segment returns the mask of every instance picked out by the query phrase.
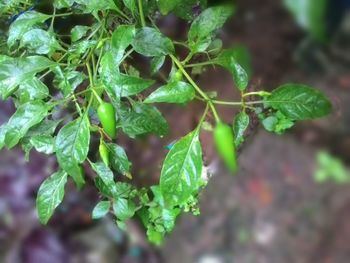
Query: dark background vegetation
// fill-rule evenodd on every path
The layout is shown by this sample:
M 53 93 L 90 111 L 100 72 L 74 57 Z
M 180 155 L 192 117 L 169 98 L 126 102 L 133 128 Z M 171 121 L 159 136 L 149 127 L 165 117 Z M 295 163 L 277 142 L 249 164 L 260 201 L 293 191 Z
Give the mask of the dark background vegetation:
M 313 176 L 317 166 L 316 155 L 322 148 L 348 164 L 350 159 L 350 16 L 346 14 L 346 1 L 332 1 L 338 4 L 330 7 L 329 20 L 329 44 L 321 45 L 311 40 L 297 25 L 279 0 L 238 0 L 236 14 L 220 33 L 227 47 L 239 43 L 249 48 L 252 56 L 254 76 L 251 82 L 251 90 L 257 87 L 270 90 L 285 82 L 299 82 L 317 87 L 330 97 L 334 105 L 334 113 L 327 118 L 299 124 L 284 136 L 278 136 L 267 133 L 253 121 L 246 142 L 240 151 L 240 172 L 234 177 L 228 175 L 217 163 L 212 148 L 211 135 L 206 133 L 202 137 L 206 163 L 214 170 L 214 175 L 201 197 L 201 216 L 184 215 L 180 218 L 174 232 L 168 236 L 162 247 L 156 248 L 147 243 L 143 231 L 138 222 L 129 222 L 129 233 L 120 232 L 111 218 L 93 222 L 90 214 L 99 197 L 92 186 L 78 193 L 70 184 L 64 201 L 47 227 L 40 225 L 34 208 L 36 192 L 40 184 L 56 167 L 55 160 L 33 152 L 27 164 L 20 149 L 9 151 L 3 150 L 0 154 L 0 262 L 18 263 L 105 262 L 176 262 L 290 263 L 350 263 L 350 185 L 333 182 L 317 183 Z M 125 138 L 121 141 L 133 163 L 135 179 L 138 185 L 147 185 L 157 182 L 160 164 L 166 153 L 164 146 L 193 128 L 202 111 L 202 105 L 192 104 L 186 108 L 166 106 L 161 109 L 169 121 L 172 132 L 170 136 L 161 140 L 152 137 L 132 143 Z M 217 90 L 221 98 L 239 98 L 231 88 L 232 82 L 231 77 L 219 68 L 210 69 L 197 80 L 205 90 Z M 161 29 L 171 37 L 184 37 L 186 23 L 170 16 L 160 22 Z M 0 123 L 4 123 L 13 111 L 11 102 L 0 102 Z M 231 122 L 235 110 L 223 107 L 219 110 L 226 121 Z M 138 68 L 142 70 L 143 60 L 135 58 Z

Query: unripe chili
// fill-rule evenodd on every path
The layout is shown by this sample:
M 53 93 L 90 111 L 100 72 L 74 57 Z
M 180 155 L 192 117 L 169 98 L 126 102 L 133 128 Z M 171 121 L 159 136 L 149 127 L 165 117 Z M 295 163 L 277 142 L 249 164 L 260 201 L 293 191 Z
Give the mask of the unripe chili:
M 219 122 L 214 129 L 213 133 L 215 146 L 218 153 L 218 154 L 224 162 L 227 167 L 230 171 L 231 172 L 235 172 L 237 169 L 236 150 L 235 148 L 234 137 L 232 129 L 230 126 L 222 122 Z
M 99 147 L 99 152 L 101 159 L 106 166 L 109 167 L 109 151 L 107 147 L 104 142 L 101 141 Z
M 115 139 L 116 137 L 116 122 L 115 111 L 113 105 L 110 103 L 102 102 L 99 106 L 97 111 L 102 127 L 106 133 L 110 138 Z

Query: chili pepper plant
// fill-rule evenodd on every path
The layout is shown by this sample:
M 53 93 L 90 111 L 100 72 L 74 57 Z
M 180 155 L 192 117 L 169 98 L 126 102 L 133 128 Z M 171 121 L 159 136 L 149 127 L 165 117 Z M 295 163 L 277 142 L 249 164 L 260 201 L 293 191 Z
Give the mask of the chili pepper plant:
M 281 85 L 271 92 L 248 89 L 251 77 L 248 52 L 243 46 L 224 48 L 217 33 L 235 12 L 235 5 L 220 5 L 208 7 L 205 0 L 89 0 L 22 1 L 18 0 L 0 0 L 1 22 L 8 27 L 1 32 L 0 61 L 0 95 L 3 100 L 11 100 L 17 109 L 10 119 L 0 127 L 0 148 L 11 149 L 19 144 L 27 155 L 34 149 L 41 153 L 56 156 L 59 169 L 42 183 L 37 194 L 37 212 L 41 222 L 46 225 L 64 198 L 67 180 L 73 180 L 78 189 L 82 189 L 86 183 L 83 167 L 90 166 L 95 173 L 94 184 L 101 198 L 92 212 L 92 218 L 99 219 L 111 213 L 120 228 L 127 229 L 126 221 L 132 218 L 140 218 L 150 241 L 160 245 L 166 233 L 172 232 L 177 217 L 185 212 L 199 213 L 198 196 L 207 183 L 202 177 L 203 167 L 200 133 L 210 122 L 218 155 L 233 175 L 237 171 L 236 150 L 244 141 L 245 132 L 253 115 L 257 115 L 263 126 L 269 131 L 279 134 L 290 128 L 298 121 L 323 117 L 331 112 L 331 103 L 320 91 L 306 85 L 291 83 Z M 131 163 L 124 148 L 117 144 L 121 132 L 133 140 L 149 134 L 165 137 L 171 128 L 157 107 L 161 103 L 185 106 L 194 101 L 203 104 L 205 109 L 194 130 L 178 138 L 165 157 L 160 173 L 160 183 L 151 187 L 137 188 L 133 182 Z M 237 89 L 242 97 L 237 101 L 223 101 L 215 90 L 209 93 L 202 90 L 193 76 L 202 74 L 204 69 L 213 66 L 225 68 L 232 76 L 232 90 Z M 156 26 L 165 15 L 172 15 L 188 21 L 187 39 L 171 39 Z M 236 107 L 238 114 L 232 117 L 232 123 L 224 123 L 216 109 L 221 106 Z M 141 76 L 130 58 L 136 54 L 148 60 L 148 68 Z M 84 24 L 73 24 L 69 29 L 58 26 L 68 19 L 79 17 L 70 21 L 84 21 Z M 99 152 L 91 152 L 90 145 L 92 138 L 99 140 Z M 179 55 L 179 49 L 186 50 L 186 56 Z M 163 82 L 158 81 L 161 74 Z

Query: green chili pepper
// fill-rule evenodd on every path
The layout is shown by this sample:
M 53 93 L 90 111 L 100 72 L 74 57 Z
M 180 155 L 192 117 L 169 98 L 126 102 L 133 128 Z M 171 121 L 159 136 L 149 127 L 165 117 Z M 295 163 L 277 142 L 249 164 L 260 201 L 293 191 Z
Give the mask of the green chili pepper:
M 109 103 L 103 102 L 99 105 L 97 112 L 101 123 L 103 128 L 107 135 L 113 139 L 117 138 L 116 137 L 116 122 L 115 111 L 113 105 Z
M 235 148 L 234 137 L 232 129 L 230 126 L 222 122 L 219 122 L 214 129 L 213 133 L 215 145 L 219 156 L 221 157 L 227 167 L 232 173 L 236 171 L 237 169 L 236 150 Z
M 107 147 L 103 141 L 101 141 L 99 147 L 99 153 L 102 160 L 104 164 L 108 167 L 109 167 L 109 151 Z
M 183 75 L 181 71 L 177 71 L 174 76 L 174 79 L 177 81 L 181 81 L 183 77 Z

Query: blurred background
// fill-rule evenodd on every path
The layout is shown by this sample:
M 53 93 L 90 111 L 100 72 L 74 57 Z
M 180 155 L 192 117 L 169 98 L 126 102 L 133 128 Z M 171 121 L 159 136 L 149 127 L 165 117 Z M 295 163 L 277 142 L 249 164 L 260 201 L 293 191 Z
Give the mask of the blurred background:
M 130 221 L 128 234 L 120 231 L 110 217 L 96 222 L 91 220 L 91 212 L 98 200 L 98 196 L 91 182 L 82 192 L 77 192 L 72 184 L 68 185 L 64 202 L 58 209 L 47 227 L 41 226 L 35 212 L 35 197 L 40 183 L 56 169 L 56 160 L 32 151 L 29 163 L 20 149 L 0 151 L 0 262 L 11 263 L 59 263 L 63 262 L 92 263 L 132 262 L 207 263 L 350 263 L 350 174 L 347 166 L 350 160 L 350 0 L 236 0 L 237 10 L 236 14 L 219 33 L 226 47 L 239 44 L 248 48 L 252 59 L 253 78 L 250 87 L 271 90 L 286 82 L 300 82 L 320 89 L 331 98 L 334 106 L 333 114 L 328 118 L 300 123 L 283 136 L 267 133 L 256 121 L 252 122 L 247 140 L 239 152 L 240 172 L 233 177 L 217 164 L 212 148 L 211 135 L 205 132 L 202 138 L 206 164 L 210 166 L 214 174 L 201 196 L 201 212 L 200 216 L 185 215 L 180 218 L 174 230 L 160 247 L 153 247 L 146 241 L 143 230 L 137 221 Z M 152 137 L 132 143 L 125 138 L 121 141 L 134 165 L 136 185 L 149 185 L 157 182 L 159 177 L 159 167 L 166 153 L 164 146 L 193 128 L 202 111 L 202 105 L 192 104 L 185 108 L 164 105 L 161 110 L 169 121 L 172 133 L 161 141 Z M 212 68 L 196 80 L 206 90 L 218 90 L 219 97 L 237 99 L 239 95 L 232 92 L 232 80 L 228 73 L 218 68 Z M 169 15 L 158 23 L 164 33 L 172 37 L 183 38 L 187 23 Z M 12 103 L 0 101 L 0 124 L 4 123 L 14 110 Z M 219 110 L 226 122 L 232 123 L 234 110 L 223 107 Z M 144 63 L 141 58 L 135 58 L 135 63 L 140 65 Z

